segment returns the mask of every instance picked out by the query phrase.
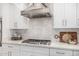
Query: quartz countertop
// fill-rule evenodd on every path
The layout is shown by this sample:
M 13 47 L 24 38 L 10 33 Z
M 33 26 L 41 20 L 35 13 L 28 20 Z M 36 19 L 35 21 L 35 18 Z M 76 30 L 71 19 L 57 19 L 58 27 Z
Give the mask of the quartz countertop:
M 38 45 L 34 44 L 22 43 L 23 40 L 15 40 L 17 41 L 13 40 L 8 40 L 6 41 L 2 41 L 3 45 L 4 43 L 11 44 L 16 44 L 23 45 L 36 46 L 41 47 L 52 48 L 56 48 L 65 49 L 78 50 L 79 50 L 79 44 L 75 45 L 64 43 L 56 42 L 58 41 L 54 42 L 52 40 L 51 45 Z

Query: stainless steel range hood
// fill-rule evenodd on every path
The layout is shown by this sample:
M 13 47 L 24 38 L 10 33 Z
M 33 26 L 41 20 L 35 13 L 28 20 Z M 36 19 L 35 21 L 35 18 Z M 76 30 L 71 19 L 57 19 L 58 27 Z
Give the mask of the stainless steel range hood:
M 26 16 L 24 17 L 35 18 L 47 17 L 51 17 L 49 9 L 45 4 L 39 4 L 38 2 L 38 5 L 35 4 L 31 6 L 31 7 L 26 9 L 22 11 L 21 10 L 21 15 Z

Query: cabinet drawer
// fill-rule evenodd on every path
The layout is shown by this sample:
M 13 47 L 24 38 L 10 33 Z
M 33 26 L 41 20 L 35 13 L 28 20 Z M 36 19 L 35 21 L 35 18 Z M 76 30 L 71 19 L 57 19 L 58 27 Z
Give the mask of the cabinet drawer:
M 72 51 L 68 50 L 60 49 L 50 49 L 50 56 L 72 56 Z
M 74 51 L 73 54 L 75 56 L 79 56 L 79 51 Z
M 34 49 L 33 53 L 40 55 L 49 55 L 49 48 L 45 48 L 39 47 L 34 47 Z
M 21 52 L 21 56 L 32 56 L 33 53 L 29 51 L 24 51 L 26 52 L 22 51 Z
M 49 53 L 43 53 L 45 52 L 41 53 L 34 53 L 31 55 L 36 56 L 49 56 Z
M 20 48 L 19 45 L 7 44 L 3 44 L 2 47 L 4 48 L 15 49 L 19 49 Z
M 34 50 L 32 46 L 21 46 L 21 51 L 28 51 L 32 52 Z

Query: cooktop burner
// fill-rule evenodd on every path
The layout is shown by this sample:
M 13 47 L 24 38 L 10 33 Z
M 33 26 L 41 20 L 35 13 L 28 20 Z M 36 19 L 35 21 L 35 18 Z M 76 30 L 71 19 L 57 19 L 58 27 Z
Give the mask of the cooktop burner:
M 50 45 L 51 44 L 51 40 L 46 40 L 34 39 L 30 39 L 22 41 L 22 43 L 26 43 L 33 44 L 45 45 Z

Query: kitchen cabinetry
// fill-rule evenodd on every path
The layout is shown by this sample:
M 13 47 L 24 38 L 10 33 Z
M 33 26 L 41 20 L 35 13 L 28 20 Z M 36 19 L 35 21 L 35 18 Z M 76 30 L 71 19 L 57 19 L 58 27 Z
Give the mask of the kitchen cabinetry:
M 25 45 L 21 45 L 9 44 L 3 44 L 0 50 L 0 56 L 49 56 L 49 48 L 37 47 Z
M 0 48 L 0 55 L 1 57 L 3 52 L 2 51 L 2 45 Z
M 5 56 L 19 56 L 20 54 L 20 50 L 18 49 L 20 49 L 19 45 L 15 45 L 7 44 L 3 44 L 2 47 L 2 55 Z
M 30 18 L 26 18 L 22 16 L 21 15 L 20 13 L 22 12 L 15 6 L 17 5 L 11 4 L 10 3 L 9 9 L 10 17 L 10 21 L 9 19 L 10 23 L 9 21 L 10 25 L 10 29 L 28 29 L 29 19 Z
M 65 18 L 63 19 L 66 19 L 66 27 L 69 28 L 76 28 L 76 4 L 74 3 L 65 3 Z
M 20 49 L 19 45 L 8 45 L 8 50 L 9 48 L 8 55 L 13 56 L 19 56 L 20 54 L 20 50 L 18 49 Z
M 56 3 L 52 6 L 54 6 L 54 13 L 53 11 L 54 15 L 54 28 L 64 28 L 65 26 L 65 19 L 64 18 L 65 16 L 64 12 L 65 13 L 64 9 L 66 8 L 64 6 L 66 5 L 62 3 L 63 4 Z
M 58 49 L 52 48 L 54 49 L 50 49 L 50 56 L 72 56 L 73 55 L 73 51 L 71 50 Z
M 79 3 L 76 3 L 76 25 L 78 29 L 79 27 Z
M 36 56 L 49 56 L 49 48 L 39 47 L 34 47 L 33 55 Z
M 48 47 L 50 48 L 45 47 L 31 46 L 25 44 L 21 45 L 15 44 L 3 44 L 1 48 L 0 46 L 0 56 L 79 56 L 79 50 L 76 50 L 72 49 L 74 50 L 60 48 L 53 48 L 55 47 L 52 48 Z
M 79 56 L 79 51 L 74 51 L 73 54 L 75 56 Z
M 77 27 L 76 24 L 76 4 L 74 3 L 60 3 L 62 4 L 58 3 L 55 3 L 54 6 L 54 28 L 76 28 Z
M 36 47 L 32 46 L 22 45 L 21 48 L 21 55 L 24 56 L 49 56 L 49 48 Z
M 21 51 L 21 56 L 32 56 L 33 54 L 33 49 L 34 51 L 33 47 L 25 45 L 21 45 L 21 49 L 20 53 Z

